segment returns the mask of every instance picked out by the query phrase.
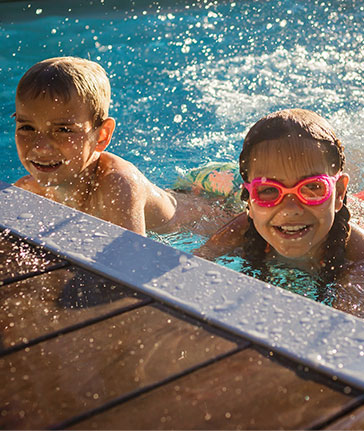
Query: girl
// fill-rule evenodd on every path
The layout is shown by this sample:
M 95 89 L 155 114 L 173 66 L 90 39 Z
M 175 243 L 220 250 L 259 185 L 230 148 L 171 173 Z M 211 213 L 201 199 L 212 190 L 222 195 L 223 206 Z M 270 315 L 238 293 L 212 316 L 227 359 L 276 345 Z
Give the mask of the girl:
M 232 254 L 239 255 L 251 262 L 253 266 L 261 267 L 274 260 L 319 276 L 326 283 L 333 282 L 350 270 L 350 264 L 355 264 L 364 259 L 364 231 L 349 223 L 350 213 L 346 205 L 346 195 L 349 176 L 343 172 L 345 158 L 342 145 L 336 136 L 330 124 L 316 113 L 301 109 L 291 109 L 273 113 L 261 119 L 251 128 L 246 137 L 240 157 L 240 172 L 244 181 L 242 197 L 247 203 L 247 211 L 240 214 L 214 234 L 196 254 L 211 259 L 221 255 Z

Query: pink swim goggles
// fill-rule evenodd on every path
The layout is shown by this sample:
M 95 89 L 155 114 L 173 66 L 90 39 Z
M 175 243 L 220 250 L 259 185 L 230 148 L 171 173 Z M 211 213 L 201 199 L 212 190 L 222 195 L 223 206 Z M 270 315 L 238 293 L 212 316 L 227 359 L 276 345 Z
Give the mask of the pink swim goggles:
M 256 178 L 249 183 L 244 183 L 244 187 L 248 190 L 251 199 L 258 205 L 264 207 L 270 207 L 278 205 L 283 199 L 286 194 L 295 194 L 302 204 L 311 205 L 317 205 L 321 204 L 330 198 L 334 189 L 334 185 L 341 176 L 341 172 L 334 176 L 322 175 L 309 177 L 299 181 L 293 188 L 288 188 L 279 182 L 262 177 Z

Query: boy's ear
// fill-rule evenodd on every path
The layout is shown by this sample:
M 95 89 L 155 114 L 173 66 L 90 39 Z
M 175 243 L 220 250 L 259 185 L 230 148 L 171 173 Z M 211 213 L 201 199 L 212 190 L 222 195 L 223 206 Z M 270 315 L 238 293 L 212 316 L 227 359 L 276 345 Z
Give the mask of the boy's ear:
M 337 213 L 341 208 L 342 208 L 349 180 L 349 175 L 347 174 L 342 174 L 341 176 L 336 183 L 335 209 Z
M 109 144 L 112 137 L 113 132 L 115 128 L 115 121 L 114 119 L 109 117 L 109 118 L 105 119 L 102 124 L 98 127 L 98 137 L 97 144 L 95 149 L 100 152 L 104 151 Z

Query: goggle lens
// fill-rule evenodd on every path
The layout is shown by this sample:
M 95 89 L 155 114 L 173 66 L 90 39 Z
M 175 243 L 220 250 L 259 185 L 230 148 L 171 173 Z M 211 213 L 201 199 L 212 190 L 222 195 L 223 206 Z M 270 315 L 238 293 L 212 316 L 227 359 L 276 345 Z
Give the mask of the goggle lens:
M 276 201 L 279 197 L 280 195 L 280 191 L 276 186 L 267 184 L 263 184 L 261 185 L 257 185 L 255 188 L 254 199 L 256 199 L 263 202 L 272 202 Z
M 328 194 L 328 183 L 322 180 L 315 180 L 307 183 L 303 185 L 299 188 L 298 193 L 302 195 L 305 199 L 310 201 L 321 200 Z

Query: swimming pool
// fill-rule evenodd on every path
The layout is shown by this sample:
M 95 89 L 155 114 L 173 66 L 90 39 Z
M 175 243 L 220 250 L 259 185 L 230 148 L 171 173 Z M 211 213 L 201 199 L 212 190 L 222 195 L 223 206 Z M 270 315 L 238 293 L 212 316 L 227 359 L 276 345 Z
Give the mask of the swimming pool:
M 26 173 L 17 158 L 13 137 L 14 121 L 10 116 L 14 111 L 15 88 L 20 77 L 32 64 L 47 57 L 66 55 L 86 57 L 101 63 L 111 78 L 113 100 L 110 114 L 117 119 L 117 129 L 109 149 L 132 162 L 160 187 L 170 187 L 178 176 L 192 168 L 210 161 L 236 161 L 240 152 L 242 140 L 250 126 L 264 114 L 282 108 L 299 106 L 317 111 L 331 121 L 345 145 L 352 192 L 364 189 L 363 140 L 364 103 L 362 98 L 364 81 L 363 4 L 355 0 L 311 2 L 287 0 L 260 0 L 252 2 L 228 1 L 138 1 L 122 2 L 114 0 L 66 0 L 56 5 L 39 1 L 0 2 L 0 35 L 1 39 L 0 98 L 0 146 L 3 156 L 0 161 L 0 178 L 10 183 Z M 161 241 L 189 251 L 205 239 L 189 233 L 157 237 Z M 224 265 L 239 269 L 240 262 L 221 260 Z

